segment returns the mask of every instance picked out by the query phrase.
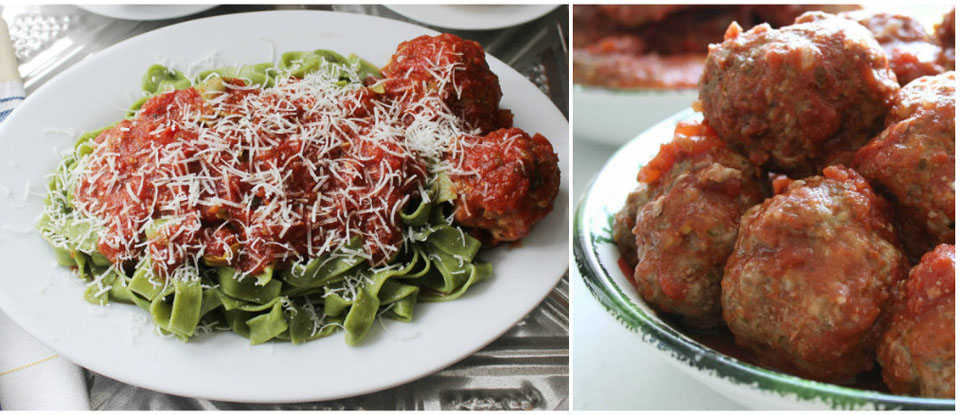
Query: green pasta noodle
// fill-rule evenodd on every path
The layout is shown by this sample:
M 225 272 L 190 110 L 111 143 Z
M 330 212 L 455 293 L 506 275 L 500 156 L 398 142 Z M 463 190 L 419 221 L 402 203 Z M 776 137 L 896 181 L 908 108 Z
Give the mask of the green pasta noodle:
M 253 277 L 244 277 L 238 278 L 238 272 L 232 268 L 226 267 L 218 267 L 217 272 L 218 278 L 222 292 L 227 295 L 237 299 L 260 304 L 264 304 L 278 297 L 282 287 L 281 281 L 271 281 L 264 285 L 258 285 L 258 279 Z
M 319 49 L 312 52 L 315 55 L 320 57 L 328 62 L 332 64 L 346 65 L 350 64 L 348 60 L 338 53 L 334 51 L 322 49 Z
M 276 302 L 267 313 L 260 314 L 247 320 L 246 323 L 250 330 L 250 340 L 253 345 L 265 343 L 287 330 L 288 326 L 283 311 L 282 306 L 280 302 Z
M 468 279 L 457 289 L 448 293 L 434 293 L 426 292 L 421 295 L 421 300 L 425 302 L 439 302 L 455 300 L 463 296 L 470 287 L 489 278 L 492 274 L 492 267 L 486 263 L 470 264 L 468 273 L 469 275 Z
M 354 238 L 350 243 L 339 251 L 325 257 L 312 259 L 306 265 L 296 264 L 291 268 L 291 272 L 286 276 L 285 281 L 294 287 L 303 288 L 313 288 L 323 286 L 337 281 L 337 278 L 363 263 L 363 257 L 350 253 L 359 249 L 362 242 L 359 238 Z
M 152 269 L 152 263 L 148 257 L 145 257 L 138 265 L 135 270 L 131 281 L 128 288 L 131 292 L 140 296 L 148 301 L 152 301 L 164 291 L 166 287 L 166 283 L 155 279 Z
M 378 67 L 354 54 L 351 54 L 348 59 L 348 63 L 351 65 L 356 65 L 359 70 L 361 78 L 372 77 L 381 79 L 382 75 Z
M 161 65 L 152 65 L 144 75 L 142 82 L 142 90 L 153 94 L 157 93 L 189 88 L 191 83 L 181 72 Z
M 157 296 L 152 302 L 150 311 L 157 326 L 170 332 L 188 337 L 193 335 L 201 315 L 203 293 L 199 281 L 177 281 L 173 283 L 172 303 L 168 302 L 166 296 Z
M 373 324 L 380 304 L 376 294 L 372 293 L 367 288 L 363 288 L 359 292 L 352 305 L 351 305 L 344 321 L 345 338 L 348 345 L 356 345 L 360 343 L 369 331 Z
M 118 275 L 112 280 L 111 289 L 109 293 L 109 299 L 113 301 L 126 303 L 135 304 L 137 299 L 136 295 L 129 289 L 129 282 L 128 278 L 122 275 Z
M 400 216 L 402 221 L 409 226 L 421 226 L 425 224 L 430 220 L 433 203 L 425 198 L 418 201 L 415 208 L 411 213 L 401 212 Z

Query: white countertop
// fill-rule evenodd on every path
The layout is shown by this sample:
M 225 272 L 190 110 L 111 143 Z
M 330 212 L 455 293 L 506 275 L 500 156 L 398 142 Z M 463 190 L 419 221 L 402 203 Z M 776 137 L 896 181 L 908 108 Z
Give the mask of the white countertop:
M 571 345 L 572 404 L 574 410 L 597 409 L 609 410 L 634 409 L 707 409 L 740 410 L 745 408 L 708 388 L 670 365 L 663 357 L 644 345 L 640 335 L 628 330 L 601 306 L 587 289 L 575 267 L 571 266 L 571 292 L 572 300 Z M 576 203 L 595 174 L 615 151 L 616 147 L 584 140 L 578 140 L 574 137 L 573 199 Z

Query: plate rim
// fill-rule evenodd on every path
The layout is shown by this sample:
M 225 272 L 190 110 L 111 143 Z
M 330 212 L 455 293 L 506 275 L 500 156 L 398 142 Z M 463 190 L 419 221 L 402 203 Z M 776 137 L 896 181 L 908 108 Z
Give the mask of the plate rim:
M 423 20 L 418 16 L 410 14 L 406 11 L 408 6 L 419 7 L 443 6 L 458 5 L 469 5 L 467 4 L 384 4 L 383 6 L 393 12 L 405 18 L 412 20 L 417 23 L 442 28 L 456 30 L 464 30 L 481 31 L 502 29 L 522 25 L 544 17 L 564 4 L 496 4 L 500 6 L 544 6 L 544 11 L 530 14 L 531 18 L 521 21 L 514 21 L 506 23 L 488 24 L 482 24 L 466 26 L 460 25 L 449 25 Z
M 86 12 L 104 17 L 121 20 L 136 21 L 149 21 L 172 20 L 201 13 L 210 10 L 219 6 L 219 4 L 148 4 L 152 6 L 191 6 L 189 9 L 170 14 L 150 16 L 122 13 L 116 13 L 116 10 L 109 9 L 104 11 L 102 6 L 122 6 L 141 5 L 139 4 L 77 4 L 76 7 Z
M 625 328 L 641 335 L 643 340 L 676 361 L 698 371 L 708 370 L 709 375 L 739 387 L 751 387 L 783 396 L 792 395 L 795 400 L 809 402 L 818 399 L 832 407 L 848 409 L 872 405 L 877 409 L 954 409 L 956 400 L 896 395 L 821 382 L 763 368 L 721 353 L 694 340 L 650 315 L 625 294 L 601 259 L 598 250 L 597 237 L 602 237 L 603 230 L 587 228 L 591 218 L 604 213 L 592 211 L 595 186 L 611 168 L 611 161 L 627 155 L 630 144 L 642 140 L 648 132 L 671 126 L 696 114 L 692 109 L 686 109 L 664 120 L 633 138 L 618 149 L 591 179 L 577 205 L 572 222 L 573 232 L 572 242 L 573 262 L 592 296 Z M 618 264 L 611 264 L 615 272 L 619 272 Z
M 428 368 L 413 376 L 373 385 L 369 383 L 364 387 L 337 394 L 287 395 L 276 397 L 235 398 L 223 393 L 206 391 L 197 392 L 180 390 L 169 381 L 157 383 L 143 380 L 150 377 L 132 378 L 128 376 L 111 374 L 102 367 L 92 368 L 80 362 L 89 363 L 89 359 L 76 359 L 77 355 L 71 351 L 40 341 L 47 347 L 62 355 L 75 364 L 125 383 L 163 393 L 232 402 L 265 403 L 289 403 L 339 399 L 377 392 L 413 382 L 443 370 L 471 356 L 497 340 L 540 305 L 550 294 L 570 268 L 568 263 L 565 271 L 554 275 L 542 275 L 551 282 L 550 288 L 530 299 L 530 303 L 522 315 L 510 319 L 511 323 L 493 330 L 496 334 L 450 359 L 435 362 Z M 378 20 L 417 29 L 427 35 L 435 35 L 441 32 L 421 25 L 384 17 L 336 11 L 316 10 L 271 10 L 234 13 L 198 18 L 162 27 L 125 39 L 97 52 L 92 57 L 121 48 L 146 36 L 157 36 L 156 32 L 171 31 L 181 25 L 193 25 L 212 20 L 230 20 L 241 16 L 262 15 L 324 15 L 334 18 L 345 15 L 365 20 Z M 557 194 L 559 203 L 555 203 L 551 215 L 565 211 L 567 217 L 560 219 L 570 226 L 569 183 Z M 31 95 L 46 94 L 58 78 L 88 63 L 88 58 L 71 66 L 40 86 Z M 43 337 L 37 336 L 35 328 L 22 326 L 17 312 L 10 313 L 10 307 L 0 300 L 0 309 L 19 327 L 39 340 Z M 491 54 L 485 53 L 487 59 L 499 64 L 535 88 L 537 87 L 518 71 Z M 24 111 L 15 111 L 0 126 L 0 136 L 5 135 L 13 121 L 20 119 Z M 559 110 L 549 97 L 543 96 L 543 100 L 550 103 L 563 123 L 562 127 L 569 133 L 568 117 Z M 564 144 L 569 163 L 570 151 L 568 141 L 553 140 Z M 568 171 L 567 166 L 561 166 L 561 173 Z M 559 198 L 567 195 L 566 203 Z M 569 234 L 564 231 L 564 235 L 569 242 Z M 55 262 L 51 255 L 50 262 Z

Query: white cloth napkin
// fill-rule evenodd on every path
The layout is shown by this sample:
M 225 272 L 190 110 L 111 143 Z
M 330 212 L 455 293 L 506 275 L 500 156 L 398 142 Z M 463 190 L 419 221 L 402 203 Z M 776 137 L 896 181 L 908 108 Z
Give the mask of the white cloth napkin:
M 5 410 L 88 410 L 89 406 L 85 382 L 80 368 L 48 349 L 14 323 L 0 311 L 0 407 Z
M 44 346 L 9 319 L 4 313 L 0 311 L 0 408 L 7 410 L 88 410 L 89 404 L 85 383 L 81 369 Z M 0 124 L 25 97 L 23 86 L 17 70 L 17 64 L 6 23 L 0 17 Z

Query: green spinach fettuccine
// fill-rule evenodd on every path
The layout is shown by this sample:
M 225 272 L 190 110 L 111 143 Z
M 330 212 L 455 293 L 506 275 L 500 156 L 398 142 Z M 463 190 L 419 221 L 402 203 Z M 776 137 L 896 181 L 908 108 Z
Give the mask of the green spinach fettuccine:
M 148 255 L 133 263 L 112 263 L 97 247 L 105 231 L 94 219 L 79 212 L 73 204 L 74 182 L 88 155 L 94 150 L 94 140 L 102 130 L 81 135 L 73 150 L 62 161 L 50 182 L 46 209 L 37 226 L 46 240 L 54 247 L 59 264 L 76 269 L 76 275 L 87 282 L 84 297 L 91 303 L 102 305 L 111 302 L 130 303 L 148 312 L 159 331 L 186 341 L 197 334 L 226 329 L 248 338 L 253 345 L 275 340 L 302 343 L 344 331 L 347 344 L 359 345 L 379 317 L 412 322 L 417 303 L 457 300 L 474 285 L 492 276 L 491 265 L 476 260 L 481 243 L 448 219 L 450 194 L 441 175 L 434 180 L 427 194 L 409 203 L 399 215 L 407 243 L 385 266 L 372 267 L 357 252 L 363 242 L 357 237 L 341 248 L 321 256 L 271 266 L 252 276 L 213 260 L 202 261 L 179 273 L 177 278 L 161 277 Z M 277 64 L 260 64 L 202 72 L 193 81 L 174 69 L 155 65 L 144 75 L 143 88 L 148 96 L 189 87 L 204 91 L 221 88 L 223 78 L 238 78 L 265 88 L 273 85 L 279 73 L 297 78 L 319 70 L 343 71 L 342 81 L 344 85 L 380 75 L 376 67 L 354 56 L 344 57 L 328 50 L 285 53 Z M 160 232 L 167 223 L 160 217 L 144 233 Z M 133 116 L 147 98 L 133 105 L 128 116 Z

